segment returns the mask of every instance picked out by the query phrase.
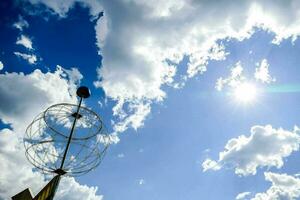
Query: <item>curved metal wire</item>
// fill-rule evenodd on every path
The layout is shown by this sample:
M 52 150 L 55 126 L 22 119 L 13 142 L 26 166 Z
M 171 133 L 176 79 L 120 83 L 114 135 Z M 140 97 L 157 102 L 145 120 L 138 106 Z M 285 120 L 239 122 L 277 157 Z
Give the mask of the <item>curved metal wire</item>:
M 78 115 L 74 115 L 77 105 L 64 103 L 51 106 L 37 116 L 29 126 L 27 127 L 24 139 L 25 154 L 29 162 L 44 173 L 51 173 L 60 168 L 60 165 L 63 158 L 63 152 L 69 138 L 70 126 L 75 117 L 77 117 L 77 121 L 75 129 L 64 165 L 62 169 L 70 176 L 78 176 L 86 173 L 96 168 L 101 162 L 108 147 L 108 143 L 101 143 L 99 136 L 107 136 L 102 120 L 95 112 L 85 107 L 81 107 Z
M 67 138 L 69 137 L 69 132 L 62 132 L 58 130 L 59 126 L 63 123 L 65 127 L 70 128 L 71 124 L 72 123 L 74 118 L 73 118 L 72 114 L 74 114 L 76 109 L 77 109 L 78 105 L 71 104 L 65 103 L 60 103 L 62 104 L 58 104 L 48 107 L 44 113 L 44 120 L 49 128 L 56 132 L 57 133 Z M 88 139 L 95 136 L 100 132 L 103 127 L 103 123 L 100 117 L 93 111 L 85 107 L 81 107 L 80 112 L 81 118 L 77 120 L 77 124 L 76 128 L 85 127 L 89 128 L 89 132 L 87 134 L 83 135 L 73 135 L 72 140 L 77 140 Z

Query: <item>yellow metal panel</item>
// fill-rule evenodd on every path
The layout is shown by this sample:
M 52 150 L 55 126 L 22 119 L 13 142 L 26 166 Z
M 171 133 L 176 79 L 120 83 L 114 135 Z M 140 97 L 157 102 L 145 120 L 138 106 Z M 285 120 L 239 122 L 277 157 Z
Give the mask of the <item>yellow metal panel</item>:
M 12 197 L 12 200 L 32 200 L 32 196 L 30 191 L 28 188 L 23 191 Z
M 35 196 L 33 200 L 52 200 L 53 198 L 57 187 L 60 179 L 60 175 L 57 175 Z

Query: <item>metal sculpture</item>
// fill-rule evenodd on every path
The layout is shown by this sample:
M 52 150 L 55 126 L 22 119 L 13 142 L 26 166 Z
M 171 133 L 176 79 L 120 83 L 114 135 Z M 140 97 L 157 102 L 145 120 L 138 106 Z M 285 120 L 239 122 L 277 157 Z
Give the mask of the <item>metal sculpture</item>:
M 79 104 L 77 105 L 65 103 L 57 104 L 49 107 L 45 111 L 38 115 L 28 127 L 24 139 L 24 144 L 26 152 L 26 156 L 30 163 L 34 165 L 38 169 L 47 174 L 52 173 L 57 174 L 47 185 L 34 199 L 43 199 L 52 200 L 59 183 L 60 177 L 64 175 L 72 176 L 76 176 L 84 174 L 96 168 L 101 162 L 109 145 L 102 142 L 106 135 L 103 122 L 97 114 L 91 110 L 82 106 L 83 99 L 90 97 L 90 90 L 86 87 L 82 86 L 77 89 L 77 95 L 79 98 Z M 48 192 L 46 195 L 44 191 Z

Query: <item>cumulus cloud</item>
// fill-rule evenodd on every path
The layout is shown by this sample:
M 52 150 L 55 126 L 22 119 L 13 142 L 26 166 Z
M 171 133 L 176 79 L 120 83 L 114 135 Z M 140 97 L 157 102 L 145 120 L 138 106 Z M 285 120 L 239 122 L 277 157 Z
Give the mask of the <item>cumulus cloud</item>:
M 256 174 L 257 168 L 266 167 L 270 168 L 271 167 L 281 168 L 284 163 L 283 159 L 288 156 L 294 151 L 300 150 L 299 149 L 300 142 L 299 129 L 295 127 L 294 131 L 288 131 L 281 129 L 275 129 L 268 125 L 266 126 L 255 126 L 251 128 L 251 133 L 249 137 L 242 135 L 236 138 L 230 139 L 225 146 L 225 150 L 219 153 L 219 159 L 216 161 L 209 159 L 205 160 L 202 165 L 203 171 L 212 170 L 218 170 L 225 166 L 227 167 L 234 168 L 236 174 L 244 176 Z
M 32 54 L 27 54 L 18 52 L 14 52 L 15 55 L 27 61 L 28 63 L 32 64 L 36 64 L 37 60 L 37 59 L 36 55 Z
M 10 73 L 0 74 L 0 90 L 1 94 L 0 101 L 0 117 L 4 123 L 12 123 L 13 125 L 22 124 L 28 125 L 28 124 L 37 114 L 48 106 L 52 104 L 64 102 L 76 102 L 76 97 L 74 96 L 76 87 L 73 82 L 67 80 L 62 68 L 58 67 L 56 71 L 52 73 L 51 72 L 43 73 L 38 69 L 29 74 L 26 75 L 22 73 Z
M 250 199 L 253 200 L 295 200 L 299 198 L 300 196 L 300 179 L 297 178 L 293 176 L 285 174 L 279 174 L 270 172 L 266 172 L 264 173 L 265 177 L 265 180 L 269 181 L 273 184 L 272 185 L 266 192 L 256 194 L 254 198 Z
M 116 101 L 116 107 L 120 108 L 114 121 L 116 131 L 121 130 L 123 131 L 136 124 L 143 125 L 143 123 L 136 123 L 131 119 L 139 119 L 143 116 L 142 122 L 149 113 L 147 108 L 141 116 L 140 109 L 132 110 L 131 106 L 151 107 L 152 103 L 164 101 L 166 94 L 162 87 L 173 82 L 177 71 L 178 64 L 184 56 L 188 57 L 188 67 L 181 81 L 185 81 L 207 70 L 207 65 L 210 60 L 221 60 L 226 59 L 227 52 L 221 41 L 233 39 L 242 40 L 251 36 L 257 27 L 275 33 L 273 42 L 277 44 L 284 39 L 291 38 L 295 40 L 300 32 L 299 9 L 300 1 L 294 0 L 275 3 L 271 0 L 261 1 L 254 1 L 248 0 L 237 3 L 223 0 L 219 1 L 185 1 L 181 0 L 167 1 L 152 1 L 122 0 L 118 1 L 112 0 L 110 1 L 80 1 L 85 5 L 91 8 L 93 14 L 95 10 L 104 12 L 104 16 L 100 18 L 95 27 L 99 52 L 103 58 L 101 67 L 97 70 L 98 74 L 98 80 L 94 82 L 96 87 L 102 87 L 107 97 Z M 61 2 L 56 0 L 30 0 L 33 4 L 43 3 L 60 15 L 64 15 L 74 4 L 75 0 Z M 176 86 L 185 84 L 172 83 Z M 120 123 L 126 125 L 119 128 Z M 139 115 L 139 117 L 130 117 L 134 115 Z
M 239 193 L 236 197 L 235 199 L 238 200 L 243 200 L 252 193 L 250 192 L 242 192 L 244 193 Z
M 33 49 L 32 44 L 32 42 L 30 38 L 24 35 L 22 35 L 19 37 L 18 38 L 16 42 L 16 44 L 21 45 L 30 50 L 31 50 Z
M 0 90 L 1 94 L 0 101 L 0 119 L 5 123 L 10 124 L 11 129 L 4 129 L 0 130 L 0 167 L 2 171 L 0 175 L 0 199 L 8 199 L 12 196 L 28 187 L 32 189 L 35 195 L 46 183 L 44 177 L 39 172 L 33 171 L 33 168 L 26 159 L 22 140 L 26 127 L 36 115 L 47 107 L 52 104 L 64 102 L 76 103 L 75 87 L 74 78 L 69 77 L 62 67 L 58 67 L 55 72 L 42 73 L 40 70 L 36 70 L 29 74 L 17 73 L 10 73 L 0 74 Z M 96 194 L 98 188 L 81 185 L 71 178 L 62 179 L 63 184 L 58 190 L 58 199 L 63 200 L 71 200 L 81 199 L 98 200 L 103 198 Z M 73 69 L 72 71 L 77 71 Z
M 99 48 L 101 52 L 101 48 L 104 46 L 106 37 L 108 33 L 108 23 L 107 18 L 104 12 L 104 15 L 101 17 L 100 18 L 97 22 L 95 28 L 96 33 L 97 31 L 97 45 Z
M 127 115 L 120 121 L 125 121 L 136 112 L 128 113 L 128 106 L 133 102 L 139 101 L 141 106 L 146 103 L 150 105 L 154 102 L 162 101 L 167 96 L 162 89 L 162 85 L 168 85 L 165 81 L 165 77 L 172 81 L 176 73 L 177 64 L 182 60 L 185 55 L 189 56 L 188 68 L 184 77 L 187 79 L 205 72 L 207 64 L 210 60 L 220 60 L 225 59 L 227 54 L 220 40 L 233 38 L 241 40 L 250 37 L 254 30 L 253 27 L 258 26 L 280 33 L 276 29 L 277 25 L 283 23 L 282 19 L 277 16 L 277 12 L 269 8 L 269 4 L 273 6 L 271 1 L 265 5 L 246 1 L 241 2 L 237 5 L 222 1 L 215 2 L 187 1 L 163 1 L 160 6 L 150 1 L 105 1 L 103 5 L 105 16 L 105 26 L 104 31 L 99 24 L 96 28 L 98 43 L 103 60 L 101 67 L 98 71 L 99 81 L 95 82 L 96 86 L 103 88 L 107 96 L 118 101 L 116 106 L 122 107 L 124 112 L 119 112 L 119 116 Z M 175 73 L 168 73 L 169 69 L 174 69 Z M 172 61 L 173 65 L 167 64 L 166 60 Z M 268 19 L 275 16 L 274 22 Z M 127 123 L 129 128 L 133 123 Z M 125 102 L 122 106 L 118 102 Z M 289 8 L 294 5 L 285 5 Z M 280 35 L 277 41 L 284 36 Z M 260 14 L 261 18 L 255 17 Z
M 257 63 L 257 68 L 255 69 L 255 73 L 254 75 L 256 80 L 260 81 L 264 83 L 270 83 L 275 81 L 275 78 L 272 78 L 270 74 L 269 73 L 269 65 L 266 59 L 264 59 L 260 62 L 262 63 Z
M 97 187 L 90 187 L 86 185 L 81 185 L 77 182 L 76 182 L 74 178 L 70 177 L 66 177 L 66 178 L 61 179 L 61 181 L 59 189 L 56 194 L 56 199 L 59 200 L 84 200 L 82 199 L 91 200 L 102 200 L 103 198 L 103 196 L 101 195 L 97 195 L 96 193 L 98 189 Z
M 23 31 L 24 28 L 28 28 L 29 26 L 28 22 L 20 15 L 19 18 L 18 22 L 16 22 L 13 24 L 13 28 L 14 27 L 20 30 L 21 31 Z
M 38 189 L 45 183 L 42 175 L 38 173 L 34 173 L 32 170 L 32 167 L 26 159 L 24 150 L 23 145 L 21 139 L 17 137 L 16 133 L 8 129 L 2 129 L 0 132 L 1 137 L 0 138 L 0 166 L 1 170 L 0 179 L 0 199 L 8 199 L 18 193 L 24 190 L 25 188 L 30 186 L 36 194 Z

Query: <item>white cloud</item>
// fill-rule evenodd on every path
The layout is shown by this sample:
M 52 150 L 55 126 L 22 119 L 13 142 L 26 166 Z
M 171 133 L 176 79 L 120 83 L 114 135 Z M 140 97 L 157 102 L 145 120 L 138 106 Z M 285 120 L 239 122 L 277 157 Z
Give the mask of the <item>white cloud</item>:
M 299 149 L 300 142 L 299 129 L 295 127 L 294 131 L 288 131 L 281 129 L 275 129 L 268 125 L 266 126 L 253 126 L 251 129 L 251 134 L 249 137 L 242 135 L 236 138 L 230 139 L 227 143 L 224 151 L 219 153 L 219 157 L 218 161 L 214 161 L 210 159 L 205 160 L 202 165 L 203 171 L 212 170 L 218 170 L 224 166 L 234 168 L 236 174 L 246 176 L 252 174 L 252 175 L 256 174 L 257 168 L 260 167 L 274 167 L 281 168 L 284 163 L 283 158 L 287 157 L 294 151 L 300 150 Z
M 12 125 L 24 124 L 28 125 L 31 120 L 41 111 L 52 104 L 64 102 L 76 102 L 76 96 L 70 94 L 75 94 L 74 88 L 76 87 L 73 82 L 68 81 L 64 74 L 62 68 L 58 68 L 54 73 L 49 72 L 43 73 L 38 69 L 27 75 L 20 73 L 10 73 L 0 74 L 0 93 L 2 94 L 0 97 L 0 118 L 6 123 L 12 123 Z
M 260 64 L 258 63 L 257 65 L 259 66 L 255 69 L 255 73 L 254 75 L 256 80 L 260 81 L 264 83 L 270 83 L 275 81 L 275 78 L 272 78 L 270 74 L 269 73 L 269 65 L 266 59 L 263 59 Z
M 188 68 L 186 77 L 192 77 L 197 74 L 205 72 L 208 61 L 212 59 L 219 60 L 225 59 L 226 55 L 224 47 L 221 43 L 216 44 L 217 40 L 236 38 L 240 40 L 247 38 L 254 32 L 253 27 L 258 26 L 276 33 L 276 42 L 291 36 L 298 35 L 300 31 L 299 14 L 297 10 L 298 2 L 292 1 L 281 3 L 275 3 L 271 1 L 256 2 L 250 1 L 242 1 L 237 4 L 226 1 L 212 1 L 208 2 L 198 1 L 165 1 L 161 2 L 143 1 L 122 1 L 104 1 L 103 6 L 106 24 L 104 30 L 96 26 L 98 42 L 103 58 L 102 67 L 98 72 L 100 81 L 95 83 L 103 88 L 107 96 L 115 100 L 131 103 L 132 101 L 151 102 L 161 101 L 167 96 L 161 87 L 166 83 L 163 77 L 167 75 L 166 70 L 169 66 L 165 62 L 166 58 L 176 64 L 186 55 L 189 56 Z M 125 120 L 136 113 L 128 114 L 126 107 L 123 112 L 129 115 L 121 120 Z M 167 78 L 173 79 L 174 73 Z M 129 127 L 132 125 L 127 123 Z
M 270 83 L 275 81 L 275 78 L 271 77 L 270 73 L 269 72 L 269 65 L 266 59 L 262 59 L 261 62 L 256 64 L 257 67 L 255 69 L 254 77 L 248 76 L 246 77 L 243 73 L 244 69 L 240 61 L 235 64 L 230 70 L 231 72 L 229 76 L 225 78 L 221 77 L 217 79 L 216 85 L 215 88 L 220 91 L 226 86 L 228 86 L 231 88 L 235 88 L 247 80 L 251 80 L 254 79 L 262 83 Z
M 55 1 L 49 0 L 31 0 L 29 1 L 33 4 L 44 4 L 49 8 L 50 8 L 52 12 L 54 12 L 58 14 L 62 17 L 64 17 L 67 12 L 68 12 L 70 8 L 72 8 L 76 0 L 69 0 L 59 1 L 53 0 Z
M 285 174 L 280 174 L 269 172 L 265 172 L 264 174 L 266 180 L 271 182 L 272 186 L 265 192 L 256 194 L 254 198 L 250 199 L 253 200 L 295 200 L 299 198 L 300 196 L 300 179 L 296 178 L 296 177 Z
M 104 137 L 105 136 L 100 135 L 100 137 L 98 137 L 99 142 L 107 145 L 110 144 L 115 144 L 119 142 L 120 140 L 117 134 L 116 133 L 112 133 L 108 135 Z
M 101 52 L 101 48 L 104 46 L 106 37 L 107 37 L 108 31 L 108 23 L 106 15 L 104 14 L 97 22 L 95 28 L 95 30 L 97 34 L 97 45 L 100 49 Z
M 37 5 L 39 4 L 43 4 L 47 6 L 50 10 L 52 12 L 57 14 L 61 17 L 66 17 L 67 12 L 73 7 L 76 2 L 80 3 L 84 6 L 88 7 L 90 10 L 91 15 L 95 16 L 96 15 L 103 10 L 101 5 L 99 1 L 91 0 L 63 0 L 65 1 L 57 0 L 28 0 L 33 4 Z
M 0 71 L 4 68 L 4 64 L 0 61 Z
M 13 26 L 14 27 L 20 30 L 21 31 L 23 31 L 24 28 L 28 28 L 29 26 L 28 22 L 20 15 L 19 18 L 18 22 L 14 23 Z
M 150 104 L 148 103 L 132 102 L 129 106 L 128 111 L 129 109 L 129 116 L 126 116 L 128 115 L 123 113 L 125 113 L 122 107 L 124 105 L 122 101 L 119 102 L 122 102 L 120 110 L 114 112 L 114 115 L 120 116 L 121 118 L 120 122 L 113 124 L 114 126 L 114 131 L 118 133 L 125 131 L 129 126 L 129 125 L 135 129 L 135 130 L 140 127 L 144 125 L 144 120 L 146 116 L 150 113 L 151 109 Z M 122 119 L 123 117 L 124 119 L 124 120 Z
M 151 17 L 167 17 L 171 15 L 172 15 L 172 13 L 177 11 L 181 9 L 185 4 L 185 1 L 183 0 L 167 0 L 163 1 L 149 0 L 133 0 L 134 3 L 139 4 L 146 7 L 150 8 L 152 10 L 148 13 L 147 14 Z M 156 6 L 153 6 L 154 5 Z
M 244 193 L 239 193 L 236 197 L 235 199 L 238 200 L 243 200 L 252 193 L 250 192 L 242 192 Z
M 283 39 L 291 37 L 295 39 L 300 33 L 299 9 L 300 2 L 296 0 L 277 2 L 270 0 L 256 2 L 249 0 L 242 1 L 238 3 L 225 1 L 185 1 L 181 0 L 155 1 L 119 0 L 119 1 L 80 1 L 92 9 L 92 13 L 104 10 L 104 17 L 100 18 L 95 27 L 99 52 L 103 57 L 102 65 L 98 72 L 99 81 L 95 81 L 95 86 L 104 88 L 106 96 L 116 101 L 116 107 L 121 107 L 123 112 L 116 113 L 117 117 L 114 121 L 116 131 L 122 131 L 137 124 L 142 125 L 145 118 L 149 113 L 147 108 L 144 114 L 138 113 L 139 118 L 131 117 L 138 114 L 131 109 L 132 104 L 144 107 L 150 107 L 152 103 L 163 101 L 167 94 L 162 90 L 162 85 L 170 85 L 176 72 L 176 66 L 184 56 L 189 56 L 188 68 L 182 81 L 203 73 L 207 70 L 207 65 L 210 60 L 221 60 L 226 58 L 225 48 L 221 40 L 237 39 L 241 41 L 251 36 L 256 26 L 268 31 L 275 33 L 274 43 L 278 43 Z M 43 3 L 63 17 L 74 4 L 75 0 L 64 1 L 52 0 L 31 0 L 32 3 Z M 175 66 L 167 64 L 166 60 L 171 61 Z M 131 119 L 138 119 L 140 123 L 135 123 Z M 173 83 L 174 87 L 185 84 Z
M 221 169 L 221 167 L 218 163 L 218 162 L 215 161 L 210 159 L 206 159 L 202 164 L 203 171 L 212 170 L 216 171 Z
M 219 77 L 216 83 L 216 84 L 215 88 L 220 91 L 224 88 L 223 87 L 227 85 L 234 88 L 241 84 L 241 82 L 242 82 L 246 79 L 244 75 L 243 77 L 243 68 L 241 64 L 241 62 L 237 62 L 231 69 L 231 73 L 229 77 L 225 78 Z
M 273 42 L 278 44 L 281 40 L 291 37 L 294 41 L 300 32 L 299 10 L 300 2 L 296 0 L 276 2 L 269 0 L 256 2 L 251 0 L 237 2 L 219 1 L 184 1 L 180 0 L 159 2 L 147 1 L 121 0 L 119 1 L 101 1 L 102 5 L 93 6 L 94 8 L 103 9 L 106 17 L 98 20 L 96 28 L 97 40 L 103 60 L 102 66 L 98 71 L 99 80 L 94 83 L 98 87 L 102 87 L 108 97 L 116 101 L 114 113 L 117 118 L 114 123 L 116 132 L 123 131 L 130 127 L 137 128 L 142 125 L 145 118 L 150 112 L 152 103 L 163 101 L 166 95 L 161 87 L 173 81 L 174 73 L 170 73 L 176 66 L 168 65 L 165 60 L 169 60 L 176 64 L 186 55 L 189 57 L 188 69 L 184 80 L 205 72 L 208 62 L 213 59 L 218 60 L 225 59 L 227 55 L 223 44 L 215 41 L 235 38 L 239 40 L 250 37 L 254 31 L 253 27 L 257 26 L 271 32 L 275 33 L 275 38 Z M 297 133 L 274 129 L 269 126 L 263 127 L 257 126 L 252 128 L 250 137 L 242 136 L 233 139 L 228 142 L 218 161 L 206 161 L 207 170 L 217 163 L 219 169 L 225 165 L 233 166 L 238 174 L 244 175 L 255 174 L 257 167 L 270 166 L 281 167 L 283 164 L 283 158 L 289 155 L 294 151 L 299 149 L 299 137 Z M 73 6 L 75 0 L 62 1 L 54 0 L 30 0 L 34 3 L 43 3 L 62 16 Z M 93 8 L 92 4 L 99 1 L 85 1 L 85 4 Z
M 61 66 L 57 65 L 58 68 L 63 70 L 66 74 L 67 77 L 69 77 L 70 81 L 74 83 L 79 84 L 81 79 L 83 78 L 83 76 L 77 68 L 71 68 L 70 70 L 62 68 Z
M 25 60 L 30 64 L 36 64 L 37 60 L 38 60 L 36 55 L 32 54 L 32 53 L 30 54 L 26 53 L 14 52 L 15 55 L 19 57 L 20 57 Z M 24 35 L 22 35 L 17 39 L 16 44 L 21 45 L 30 50 L 34 50 L 32 46 L 32 42 L 31 39 Z
M 28 187 L 32 189 L 35 195 L 46 183 L 42 175 L 38 172 L 32 171 L 33 167 L 26 159 L 22 140 L 26 127 L 36 115 L 50 105 L 63 102 L 76 102 L 75 85 L 72 78 L 67 75 L 61 67 L 58 67 L 56 71 L 52 73 L 51 72 L 43 73 L 38 70 L 26 75 L 22 73 L 10 73 L 0 74 L 0 104 L 0 118 L 3 122 L 11 125 L 12 130 L 6 129 L 0 130 L 0 168 L 2 171 L 0 175 L 0 199 L 7 199 Z M 60 200 L 73 200 L 82 199 L 99 200 L 103 197 L 96 194 L 97 188 L 81 185 L 71 178 L 63 178 L 57 193 Z
M 143 179 L 139 179 L 138 183 L 140 184 L 138 185 L 144 185 L 145 184 L 145 180 Z
M 24 190 L 25 188 L 30 186 L 36 194 L 38 189 L 44 184 L 44 179 L 41 174 L 32 172 L 32 167 L 26 159 L 22 141 L 21 139 L 17 137 L 17 134 L 12 131 L 7 129 L 2 129 L 0 132 L 1 137 L 0 138 L 0 166 L 1 170 L 0 179 L 0 199 L 8 199 L 18 193 Z M 23 133 L 18 133 L 19 134 Z
M 98 189 L 97 187 L 90 187 L 86 185 L 81 185 L 77 182 L 76 182 L 74 178 L 68 177 L 66 177 L 61 179 L 60 186 L 56 194 L 56 199 L 59 200 L 102 200 L 103 198 L 103 196 L 101 195 L 97 195 L 96 193 Z
M 32 54 L 27 54 L 18 52 L 14 52 L 14 54 L 19 57 L 20 57 L 25 60 L 29 63 L 32 64 L 36 64 L 37 60 L 37 59 L 36 55 Z
M 16 44 L 21 45 L 27 48 L 28 49 L 32 50 L 33 49 L 32 44 L 32 43 L 31 39 L 24 35 L 22 35 L 17 39 Z

